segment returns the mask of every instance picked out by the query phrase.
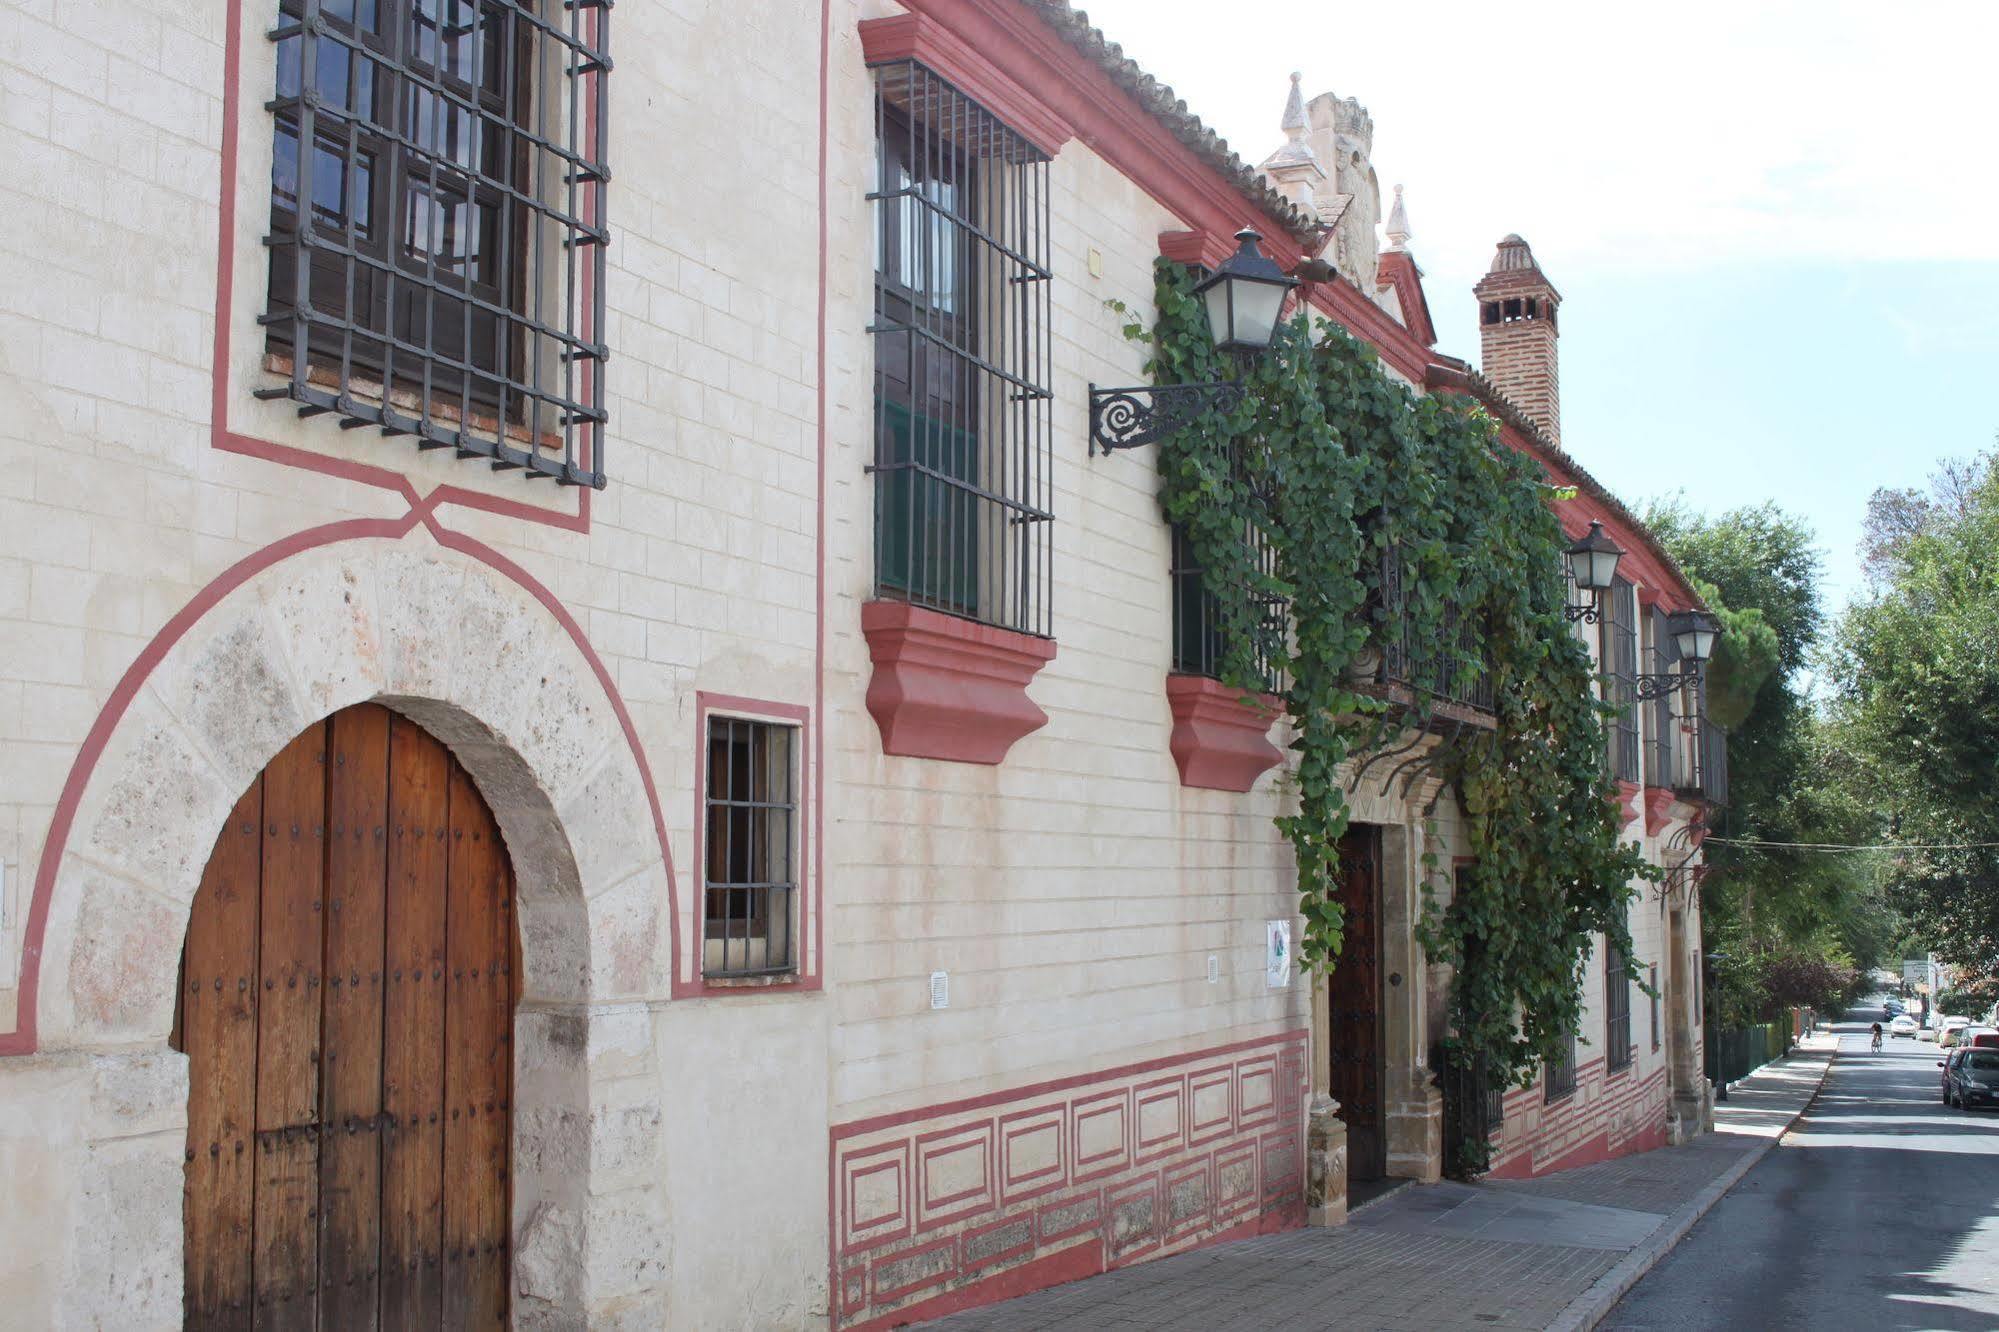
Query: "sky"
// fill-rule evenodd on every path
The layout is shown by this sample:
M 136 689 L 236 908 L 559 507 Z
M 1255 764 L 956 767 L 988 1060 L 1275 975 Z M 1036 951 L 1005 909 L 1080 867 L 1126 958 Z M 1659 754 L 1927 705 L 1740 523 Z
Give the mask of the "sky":
M 1524 0 L 1505 5 L 1436 0 L 1415 9 L 1294 0 L 1074 0 L 1109 37 L 1253 164 L 1277 147 L 1289 72 L 1302 72 L 1304 92 L 1358 97 L 1374 118 L 1373 162 L 1386 197 L 1401 183 L 1441 350 L 1477 359 L 1474 285 L 1502 235 L 1520 233 L 1563 298 L 1560 350 L 1564 448 L 1632 505 L 1675 492 L 1709 514 L 1770 499 L 1811 523 L 1824 550 L 1829 610 L 1865 590 L 1855 551 L 1867 498 L 1877 486 L 1921 486 L 1939 461 L 1994 446 L 1999 417 L 1999 0 L 1875 3 L 1682 0 L 1672 7 Z

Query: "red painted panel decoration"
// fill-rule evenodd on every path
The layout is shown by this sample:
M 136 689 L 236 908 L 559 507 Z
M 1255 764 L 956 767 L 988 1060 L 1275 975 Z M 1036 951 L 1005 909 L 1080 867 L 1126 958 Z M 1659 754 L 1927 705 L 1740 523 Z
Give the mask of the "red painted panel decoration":
M 1302 1140 L 1306 1033 L 1298 1032 L 835 1127 L 832 1134 L 832 1271 L 840 1329 L 889 1327 L 1223 1239 L 1287 1228 L 1303 1223 Z

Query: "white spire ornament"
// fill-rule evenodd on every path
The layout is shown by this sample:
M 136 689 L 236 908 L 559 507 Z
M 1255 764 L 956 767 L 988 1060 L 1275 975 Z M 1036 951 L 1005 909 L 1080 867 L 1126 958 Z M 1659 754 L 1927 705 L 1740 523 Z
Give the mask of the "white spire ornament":
M 1394 187 L 1394 200 L 1385 228 L 1385 234 L 1389 244 L 1389 250 L 1395 252 L 1406 252 L 1408 242 L 1412 237 L 1403 197 L 1404 187 L 1399 184 Z

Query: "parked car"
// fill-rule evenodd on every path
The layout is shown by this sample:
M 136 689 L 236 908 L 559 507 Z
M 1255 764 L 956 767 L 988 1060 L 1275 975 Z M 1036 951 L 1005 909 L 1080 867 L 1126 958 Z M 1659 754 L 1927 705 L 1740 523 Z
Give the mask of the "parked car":
M 1964 1048 L 1999 1049 L 1999 1028 L 1968 1028 L 1959 1036 L 1959 1047 Z
M 1970 1018 L 1951 1016 L 1943 1019 L 1937 1039 L 1940 1048 L 1952 1048 L 1956 1046 L 1962 1033 L 1970 1027 Z
M 1904 1014 L 1898 1014 L 1890 1022 L 1888 1028 L 1891 1035 L 1898 1037 L 1913 1037 L 1919 1029 L 1915 1020 Z
M 1969 1048 L 1955 1051 L 1943 1062 L 1942 1095 L 1944 1103 L 1966 1109 L 1982 1105 L 1999 1106 L 1999 1049 Z

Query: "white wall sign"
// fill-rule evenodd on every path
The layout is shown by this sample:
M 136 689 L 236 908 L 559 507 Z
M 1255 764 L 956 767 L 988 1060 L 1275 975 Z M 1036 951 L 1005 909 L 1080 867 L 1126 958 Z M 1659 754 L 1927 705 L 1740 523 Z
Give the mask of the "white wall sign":
M 1269 988 L 1285 988 L 1290 984 L 1293 965 L 1292 952 L 1292 922 L 1288 919 L 1266 921 L 1266 977 Z
M 935 971 L 930 974 L 930 1006 L 934 1011 L 948 1008 L 949 998 L 949 988 L 948 973 L 944 971 Z

